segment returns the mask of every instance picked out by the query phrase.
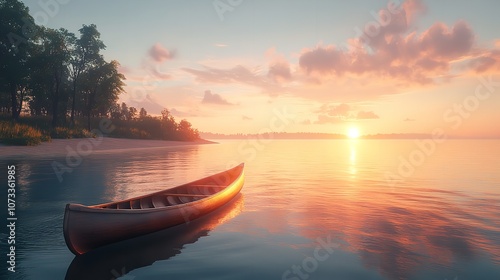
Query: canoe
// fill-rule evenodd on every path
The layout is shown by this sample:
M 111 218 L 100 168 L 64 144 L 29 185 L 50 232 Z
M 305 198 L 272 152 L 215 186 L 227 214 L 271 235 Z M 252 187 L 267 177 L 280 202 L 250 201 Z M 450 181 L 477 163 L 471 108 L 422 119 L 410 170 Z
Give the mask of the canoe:
M 124 280 L 127 274 L 136 269 L 151 266 L 154 262 L 168 260 L 173 257 L 182 254 L 186 245 L 195 243 L 207 236 L 211 235 L 210 232 L 219 226 L 231 220 L 240 214 L 244 207 L 244 200 L 243 195 L 239 194 L 227 203 L 214 211 L 189 223 L 182 224 L 142 236 L 111 244 L 84 254 L 75 256 L 67 270 L 65 279 L 70 280 L 86 280 L 90 279 L 95 280 L 101 279 L 106 280 L 118 278 L 122 275 Z M 129 275 L 129 279 L 133 279 L 133 275 Z
M 65 209 L 63 230 L 65 241 L 70 251 L 76 255 L 80 255 L 97 248 L 113 243 L 150 233 L 192 221 L 211 212 L 225 204 L 238 194 L 243 186 L 244 180 L 244 163 L 233 168 L 183 185 L 157 192 L 120 201 L 88 206 L 77 204 L 67 204 Z

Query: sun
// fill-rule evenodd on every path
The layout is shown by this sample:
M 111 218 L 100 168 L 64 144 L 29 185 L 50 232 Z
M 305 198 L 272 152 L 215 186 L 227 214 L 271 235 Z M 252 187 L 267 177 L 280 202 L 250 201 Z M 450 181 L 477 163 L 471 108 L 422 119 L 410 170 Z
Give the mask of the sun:
M 360 134 L 359 129 L 355 127 L 350 127 L 352 128 L 349 128 L 347 135 L 350 139 L 355 139 L 359 138 Z

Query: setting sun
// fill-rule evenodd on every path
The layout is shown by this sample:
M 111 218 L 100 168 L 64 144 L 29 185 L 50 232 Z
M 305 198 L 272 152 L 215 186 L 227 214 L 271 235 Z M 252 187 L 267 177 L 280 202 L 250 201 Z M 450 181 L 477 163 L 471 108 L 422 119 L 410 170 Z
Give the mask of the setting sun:
M 350 139 L 354 139 L 359 138 L 360 134 L 359 129 L 355 127 L 350 127 L 352 128 L 349 128 L 347 135 Z

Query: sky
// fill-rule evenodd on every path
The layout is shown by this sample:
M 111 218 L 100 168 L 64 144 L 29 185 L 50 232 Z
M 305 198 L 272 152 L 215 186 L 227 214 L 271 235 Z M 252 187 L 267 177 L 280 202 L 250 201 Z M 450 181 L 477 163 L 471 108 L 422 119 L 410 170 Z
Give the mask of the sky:
M 441 131 L 451 136 L 472 137 L 500 137 L 500 19 L 496 14 L 500 9 L 500 1 L 494 1 L 356 0 L 351 1 L 303 0 L 266 1 L 262 0 L 150 1 L 110 0 L 105 1 L 45 0 L 25 0 L 37 24 L 55 28 L 63 27 L 74 33 L 84 24 L 96 24 L 107 47 L 103 53 L 106 60 L 116 60 L 121 64 L 120 71 L 127 77 L 125 91 L 119 100 L 156 116 L 166 107 L 177 120 L 186 119 L 201 131 L 219 133 L 300 132 L 345 133 L 355 127 L 363 134 L 392 133 L 430 133 Z

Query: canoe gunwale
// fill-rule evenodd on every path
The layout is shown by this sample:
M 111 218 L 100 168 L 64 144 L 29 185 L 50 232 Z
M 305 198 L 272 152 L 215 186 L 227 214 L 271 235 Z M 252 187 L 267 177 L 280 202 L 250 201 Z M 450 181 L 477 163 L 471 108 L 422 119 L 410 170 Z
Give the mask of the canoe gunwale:
M 167 189 L 143 195 L 122 200 L 87 206 L 86 205 L 69 203 L 66 209 L 72 211 L 91 212 L 114 213 L 125 213 L 129 214 L 137 212 L 138 213 L 146 213 L 165 210 L 166 209 L 173 209 L 177 208 L 190 207 L 199 203 L 205 202 L 211 198 L 219 195 L 231 188 L 239 180 L 244 176 L 244 171 L 243 169 L 244 163 L 242 163 L 233 168 L 207 177 L 190 182 Z M 106 206 L 151 197 L 151 198 L 168 192 L 180 188 L 194 186 L 198 182 L 226 173 L 237 168 L 241 168 L 240 174 L 229 184 L 219 191 L 204 198 L 194 201 L 181 204 L 164 206 L 162 207 L 139 209 L 122 209 L 102 208 Z M 213 186 L 217 188 L 221 186 Z
M 182 209 L 197 209 L 203 212 L 207 205 L 211 204 L 211 200 L 216 204 L 222 200 L 224 204 L 239 193 L 244 183 L 244 163 L 230 169 L 204 178 L 168 189 L 124 200 L 88 206 L 70 203 L 66 204 L 63 225 L 63 232 L 66 245 L 73 254 L 80 255 L 103 245 L 98 245 L 95 247 L 82 248 L 81 243 L 76 240 L 71 240 L 74 232 L 70 229 L 79 223 L 73 225 L 75 218 L 70 218 L 74 215 L 78 216 L 87 213 L 90 215 L 100 214 L 111 215 L 118 215 L 122 218 L 122 215 L 147 215 L 145 214 L 158 215 L 151 213 L 166 212 L 171 212 L 177 209 L 181 212 L 186 211 Z M 147 208 L 141 209 L 132 207 L 129 209 L 102 208 L 103 206 L 135 201 L 150 197 L 152 201 L 156 197 L 164 194 L 168 196 L 168 192 L 180 188 L 191 186 L 197 188 L 196 184 L 215 177 L 232 171 L 230 182 L 226 186 L 222 185 L 212 185 L 221 189 L 214 193 L 200 199 L 175 205 L 168 205 L 152 208 Z M 213 209 L 205 213 L 213 212 Z M 128 238 L 135 237 L 130 235 Z

